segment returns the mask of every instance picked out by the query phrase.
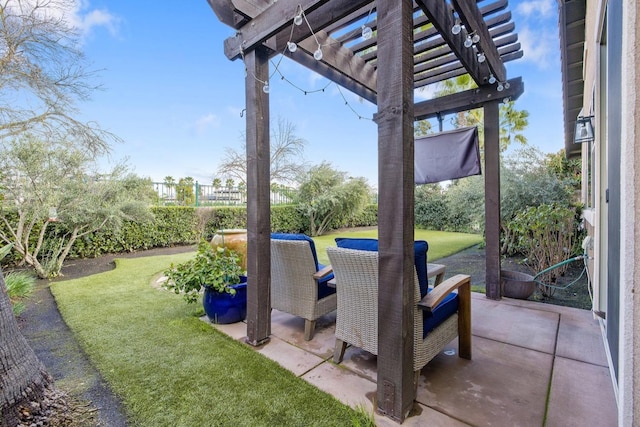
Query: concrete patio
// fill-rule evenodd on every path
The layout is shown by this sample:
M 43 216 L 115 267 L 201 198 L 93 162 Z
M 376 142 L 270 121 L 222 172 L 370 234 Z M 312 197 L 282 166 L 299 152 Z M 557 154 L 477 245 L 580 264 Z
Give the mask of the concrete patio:
M 534 302 L 508 299 L 493 301 L 473 292 L 472 305 L 473 359 L 469 361 L 457 357 L 457 341 L 453 342 L 422 370 L 414 413 L 402 425 L 410 426 L 615 426 L 617 422 L 616 403 L 599 325 L 589 311 Z M 343 362 L 338 366 L 331 361 L 334 344 L 334 313 L 319 320 L 314 338 L 309 342 L 303 340 L 304 320 L 273 310 L 271 341 L 255 350 L 352 407 L 361 406 L 372 412 L 372 399 L 376 393 L 376 356 L 355 348 L 348 348 Z M 215 325 L 222 331 L 239 340 L 244 340 L 247 325 L 239 323 L 231 325 Z M 388 418 L 375 415 L 378 426 L 398 425 Z

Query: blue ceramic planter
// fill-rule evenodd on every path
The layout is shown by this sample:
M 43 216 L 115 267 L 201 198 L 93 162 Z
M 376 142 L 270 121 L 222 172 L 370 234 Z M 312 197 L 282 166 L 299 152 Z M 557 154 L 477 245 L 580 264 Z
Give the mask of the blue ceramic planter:
M 220 293 L 207 286 L 205 288 L 203 302 L 205 312 L 212 323 L 221 324 L 227 324 L 239 322 L 246 318 L 247 296 L 247 285 L 245 276 L 241 276 L 241 283 L 230 286 L 236 290 L 235 296 L 225 292 Z

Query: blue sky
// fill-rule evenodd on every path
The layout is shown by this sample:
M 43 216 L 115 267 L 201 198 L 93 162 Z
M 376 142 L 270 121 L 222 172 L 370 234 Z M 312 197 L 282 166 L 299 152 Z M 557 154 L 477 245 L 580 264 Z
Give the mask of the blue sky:
M 210 184 L 226 147 L 239 148 L 245 125 L 241 112 L 244 108 L 244 67 L 241 61 L 228 61 L 223 52 L 223 40 L 233 35 L 233 29 L 219 22 L 206 0 L 183 2 L 162 2 L 147 0 L 80 0 L 72 18 L 82 32 L 83 49 L 93 68 L 101 70 L 99 80 L 105 88 L 80 106 L 82 119 L 99 122 L 102 127 L 118 135 L 125 142 L 113 145 L 111 162 L 126 159 L 134 173 L 158 181 L 169 175 L 177 179 L 189 175 L 203 184 Z M 373 187 L 377 186 L 377 131 L 375 123 L 357 116 L 371 118 L 376 108 L 343 89 L 341 94 L 332 83 L 324 92 L 307 95 L 285 82 L 276 74 L 270 84 L 271 118 L 282 117 L 296 126 L 296 134 L 307 141 L 304 159 L 315 164 L 325 160 L 352 176 L 365 176 Z M 526 93 L 517 101 L 517 108 L 530 111 L 529 126 L 525 133 L 530 143 L 545 152 L 556 152 L 563 147 L 562 98 L 556 2 L 552 0 L 510 1 L 510 7 L 525 57 L 507 64 L 508 78 L 523 76 Z M 297 86 L 309 91 L 325 87 L 329 81 L 284 58 L 278 69 Z M 445 129 L 451 118 L 445 117 Z M 343 94 L 350 104 L 345 105 Z

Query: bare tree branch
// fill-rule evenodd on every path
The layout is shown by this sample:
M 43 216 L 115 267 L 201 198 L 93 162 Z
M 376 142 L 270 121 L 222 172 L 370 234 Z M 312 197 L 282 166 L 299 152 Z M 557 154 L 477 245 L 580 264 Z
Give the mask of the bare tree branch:
M 279 116 L 276 126 L 271 126 L 270 151 L 271 182 L 288 183 L 295 182 L 299 176 L 306 171 L 307 165 L 303 158 L 306 140 L 297 136 L 295 125 Z M 240 151 L 229 147 L 225 148 L 225 156 L 218 168 L 218 176 L 231 177 L 241 183 L 246 184 L 246 143 L 242 143 Z

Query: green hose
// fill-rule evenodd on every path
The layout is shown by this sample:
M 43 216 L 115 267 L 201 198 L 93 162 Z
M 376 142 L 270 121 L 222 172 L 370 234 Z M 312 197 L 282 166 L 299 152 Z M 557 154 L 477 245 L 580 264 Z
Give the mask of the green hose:
M 545 269 L 537 274 L 533 277 L 533 281 L 541 285 L 548 287 L 559 289 L 566 289 L 580 280 L 587 270 L 587 266 L 586 261 L 588 258 L 586 254 L 584 255 L 580 255 L 563 261 Z M 536 279 L 540 276 L 550 271 L 577 260 L 584 260 L 584 267 L 579 277 L 567 284 L 563 286 L 551 285 Z

